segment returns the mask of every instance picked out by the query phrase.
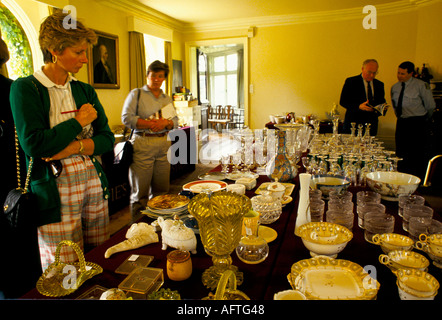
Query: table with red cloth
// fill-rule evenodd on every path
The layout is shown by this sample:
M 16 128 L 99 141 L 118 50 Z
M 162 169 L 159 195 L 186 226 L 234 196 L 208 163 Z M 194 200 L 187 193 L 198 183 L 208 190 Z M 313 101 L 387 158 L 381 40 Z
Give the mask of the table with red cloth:
M 277 238 L 269 244 L 269 256 L 265 261 L 259 264 L 247 264 L 239 260 L 233 250 L 231 256 L 234 264 L 243 273 L 244 279 L 242 284 L 237 288 L 254 300 L 272 300 L 275 293 L 291 288 L 287 278 L 293 264 L 301 260 L 311 258 L 310 253 L 304 246 L 301 239 L 294 235 L 298 204 L 299 192 L 299 181 L 297 176 L 292 182 L 295 186 L 292 196 L 293 201 L 284 207 L 281 217 L 275 222 L 266 226 L 273 228 L 278 234 Z M 104 269 L 102 273 L 88 280 L 76 291 L 63 299 L 74 299 L 96 285 L 108 288 L 116 288 L 127 276 L 114 272 L 131 254 L 144 255 L 151 255 L 155 258 L 148 267 L 162 268 L 164 272 L 164 282 L 163 287 L 178 291 L 183 299 L 201 299 L 208 296 L 211 291 L 202 284 L 201 277 L 203 272 L 212 265 L 212 259 L 205 251 L 198 234 L 197 253 L 191 255 L 193 270 L 191 277 L 183 281 L 173 281 L 168 279 L 166 269 L 167 255 L 173 248 L 162 250 L 160 232 L 159 237 L 160 241 L 137 249 L 116 253 L 106 260 L 104 256 L 105 251 L 110 247 L 124 240 L 128 226 L 118 232 L 103 244 L 93 249 L 85 255 L 86 261 L 97 263 Z M 376 278 L 381 285 L 376 300 L 383 301 L 399 301 L 395 275 L 384 265 L 379 262 L 379 255 L 383 253 L 380 246 L 368 243 L 364 238 L 363 230 L 358 227 L 356 212 L 353 230 L 353 238 L 336 258 L 349 260 L 362 266 L 373 266 L 375 271 L 371 276 Z M 397 213 L 398 206 L 397 202 L 382 201 L 388 213 L 395 215 L 395 233 L 407 235 L 402 229 L 402 220 Z M 430 262 L 428 272 L 435 277 L 441 284 L 442 278 L 442 270 L 434 266 L 429 258 Z M 22 296 L 23 299 L 52 299 L 41 294 L 35 289 Z M 356 192 L 364 189 L 356 187 L 350 187 L 349 191 L 353 192 L 353 201 L 356 202 Z M 256 188 L 264 182 L 271 181 L 265 176 L 259 176 Z M 150 223 L 154 220 L 146 216 L 139 221 Z M 255 189 L 246 192 L 247 197 L 255 196 Z M 442 300 L 440 293 L 434 300 Z M 426 253 L 416 251 L 427 257 Z M 435 219 L 442 221 L 438 215 Z M 221 170 L 218 166 L 215 170 Z

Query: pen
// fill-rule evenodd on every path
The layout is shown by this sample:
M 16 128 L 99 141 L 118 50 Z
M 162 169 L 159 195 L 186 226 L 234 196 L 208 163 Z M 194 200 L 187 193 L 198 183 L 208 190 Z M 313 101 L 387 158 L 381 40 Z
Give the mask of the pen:
M 79 109 L 74 109 L 76 110 L 64 111 L 60 113 L 62 114 L 72 113 L 75 112 L 79 112 Z M 94 104 L 91 106 L 94 107 Z
M 65 114 L 74 112 L 78 112 L 80 110 L 77 109 L 75 110 L 65 111 L 61 112 L 61 114 Z

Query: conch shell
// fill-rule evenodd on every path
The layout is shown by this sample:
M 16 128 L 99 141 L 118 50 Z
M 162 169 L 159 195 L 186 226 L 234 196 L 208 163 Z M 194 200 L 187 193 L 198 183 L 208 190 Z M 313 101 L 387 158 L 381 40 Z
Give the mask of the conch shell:
M 146 223 L 141 222 L 139 223 L 135 223 L 131 225 L 126 234 L 127 239 L 107 249 L 105 253 L 105 258 L 109 258 L 113 254 L 119 252 L 135 249 L 152 243 L 159 242 L 159 238 L 158 235 L 155 231 L 155 227 L 152 226 Z

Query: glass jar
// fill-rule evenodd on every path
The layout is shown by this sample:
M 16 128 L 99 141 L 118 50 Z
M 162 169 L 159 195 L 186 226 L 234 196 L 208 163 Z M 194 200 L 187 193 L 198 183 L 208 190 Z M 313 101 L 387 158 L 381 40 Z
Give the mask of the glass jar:
M 280 199 L 274 199 L 271 195 L 269 191 L 264 191 L 262 195 L 255 196 L 251 198 L 252 205 L 252 209 L 260 213 L 260 218 L 259 220 L 261 224 L 270 224 L 278 220 L 282 212 L 282 205 Z
M 192 272 L 192 262 L 190 256 L 190 252 L 186 251 L 178 250 L 174 250 L 167 254 L 167 274 L 170 279 L 176 281 L 182 281 L 187 279 L 191 276 Z
M 258 235 L 259 224 L 259 220 L 255 219 L 254 215 L 249 215 L 251 216 L 246 215 L 243 220 L 243 224 L 245 232 L 245 236 L 241 238 L 240 242 L 236 248 L 236 253 L 239 259 L 245 263 L 250 264 L 257 264 L 265 260 L 269 253 L 269 247 L 265 239 Z M 253 214 L 257 212 L 252 211 Z

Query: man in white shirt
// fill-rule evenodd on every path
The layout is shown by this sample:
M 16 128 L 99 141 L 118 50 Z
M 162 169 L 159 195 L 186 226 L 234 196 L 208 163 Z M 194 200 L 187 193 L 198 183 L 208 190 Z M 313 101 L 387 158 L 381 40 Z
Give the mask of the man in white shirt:
M 391 87 L 391 98 L 397 119 L 395 139 L 396 139 L 396 155 L 404 160 L 399 161 L 398 168 L 399 171 L 415 175 L 423 179 L 427 165 L 431 155 L 429 148 L 429 121 L 435 108 L 435 102 L 429 84 L 419 79 L 413 77 L 415 67 L 412 62 L 406 61 L 399 65 L 397 74 L 398 82 Z

